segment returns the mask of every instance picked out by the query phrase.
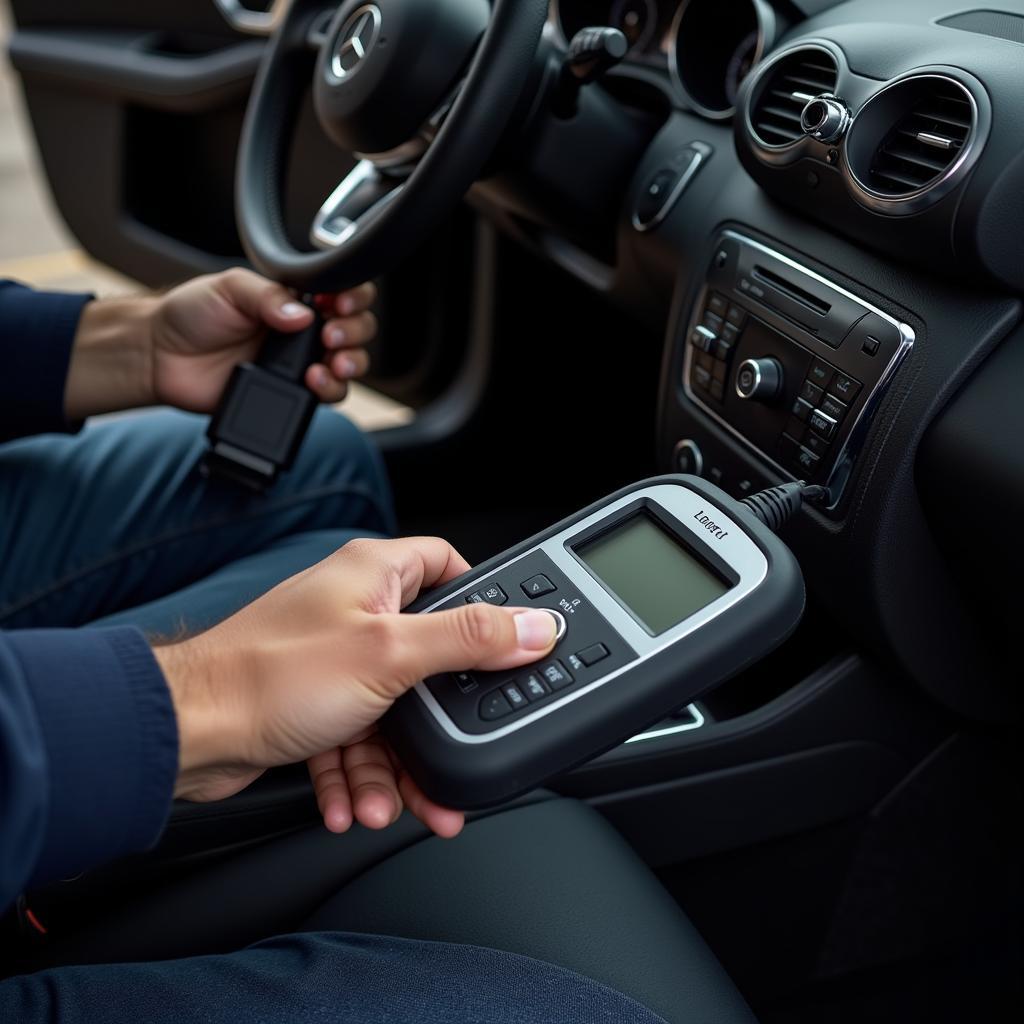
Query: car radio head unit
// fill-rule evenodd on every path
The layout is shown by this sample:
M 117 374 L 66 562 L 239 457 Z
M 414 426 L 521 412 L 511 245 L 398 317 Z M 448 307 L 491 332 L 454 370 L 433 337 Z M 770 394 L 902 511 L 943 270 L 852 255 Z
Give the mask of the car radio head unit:
M 557 619 L 559 637 L 554 652 L 545 661 L 510 672 L 458 672 L 429 678 L 398 702 L 383 724 L 384 731 L 423 790 L 437 801 L 465 809 L 500 803 L 600 753 L 683 706 L 775 647 L 796 626 L 803 609 L 803 581 L 792 553 L 746 508 L 704 480 L 679 476 L 647 481 L 613 495 L 423 598 L 410 611 L 425 613 L 475 602 L 545 608 Z

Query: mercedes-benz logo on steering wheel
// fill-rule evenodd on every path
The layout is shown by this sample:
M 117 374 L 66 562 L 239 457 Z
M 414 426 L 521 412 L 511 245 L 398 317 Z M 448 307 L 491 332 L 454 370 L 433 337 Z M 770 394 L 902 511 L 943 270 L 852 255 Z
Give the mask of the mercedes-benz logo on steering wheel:
M 331 62 L 331 70 L 338 79 L 343 79 L 357 72 L 379 39 L 382 22 L 382 13 L 378 5 L 370 3 L 359 7 L 345 22 L 338 36 Z

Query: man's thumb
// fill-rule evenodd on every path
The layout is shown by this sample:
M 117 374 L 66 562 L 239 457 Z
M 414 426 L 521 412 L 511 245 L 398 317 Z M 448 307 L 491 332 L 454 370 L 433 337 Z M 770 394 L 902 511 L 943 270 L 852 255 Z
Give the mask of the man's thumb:
M 401 636 L 394 652 L 400 664 L 391 664 L 409 685 L 426 677 L 446 671 L 463 671 L 475 668 L 497 671 L 514 668 L 535 662 L 551 651 L 555 643 L 558 624 L 553 615 L 542 610 L 500 608 L 485 604 L 469 604 L 459 609 L 426 614 L 396 616 L 395 630 Z

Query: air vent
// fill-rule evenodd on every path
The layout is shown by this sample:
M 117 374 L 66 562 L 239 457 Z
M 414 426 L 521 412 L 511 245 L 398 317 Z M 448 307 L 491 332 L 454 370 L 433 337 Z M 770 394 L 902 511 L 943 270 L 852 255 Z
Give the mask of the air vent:
M 835 59 L 824 49 L 806 47 L 788 54 L 767 69 L 758 87 L 749 121 L 754 133 L 763 145 L 773 148 L 788 146 L 805 136 L 800 123 L 800 115 L 805 105 L 812 99 L 824 93 L 834 93 L 837 83 L 838 71 Z
M 943 175 L 955 162 L 966 146 L 973 126 L 973 107 L 969 96 L 963 88 L 951 81 L 936 79 L 928 94 L 912 103 L 881 143 L 870 166 L 865 184 L 879 194 L 896 197 L 908 195 L 925 189 Z
M 874 94 L 857 113 L 846 140 L 846 158 L 856 196 L 865 206 L 894 215 L 906 215 L 938 201 L 965 179 L 981 153 L 988 134 L 991 118 L 987 98 L 979 84 L 977 92 L 950 74 L 935 72 L 915 74 L 899 79 Z

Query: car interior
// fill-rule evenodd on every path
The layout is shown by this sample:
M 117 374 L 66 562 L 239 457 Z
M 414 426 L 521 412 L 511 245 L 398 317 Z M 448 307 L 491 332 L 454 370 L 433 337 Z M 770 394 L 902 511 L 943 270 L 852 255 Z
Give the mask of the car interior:
M 415 411 L 408 423 L 376 433 L 393 483 L 402 533 L 442 535 L 478 564 L 617 489 L 663 474 L 690 474 L 738 498 L 799 479 L 823 489 L 780 532 L 803 572 L 808 597 L 802 621 L 785 642 L 671 716 L 513 801 L 473 814 L 462 838 L 447 844 L 405 817 L 392 830 L 331 836 L 321 826 L 304 768 L 276 771 L 223 805 L 178 805 L 157 849 L 28 895 L 45 937 L 14 912 L 4 922 L 0 977 L 56 965 L 159 959 L 228 951 L 282 932 L 328 929 L 455 941 L 508 950 L 569 967 L 633 996 L 670 1022 L 1016 1021 L 1022 1000 L 1020 687 L 1024 676 L 1012 634 L 1022 620 L 1024 485 L 1024 0 L 148 0 L 13 0 L 10 51 L 55 204 L 78 241 L 94 258 L 154 288 L 250 261 L 295 288 L 376 278 L 380 293 L 371 387 Z

